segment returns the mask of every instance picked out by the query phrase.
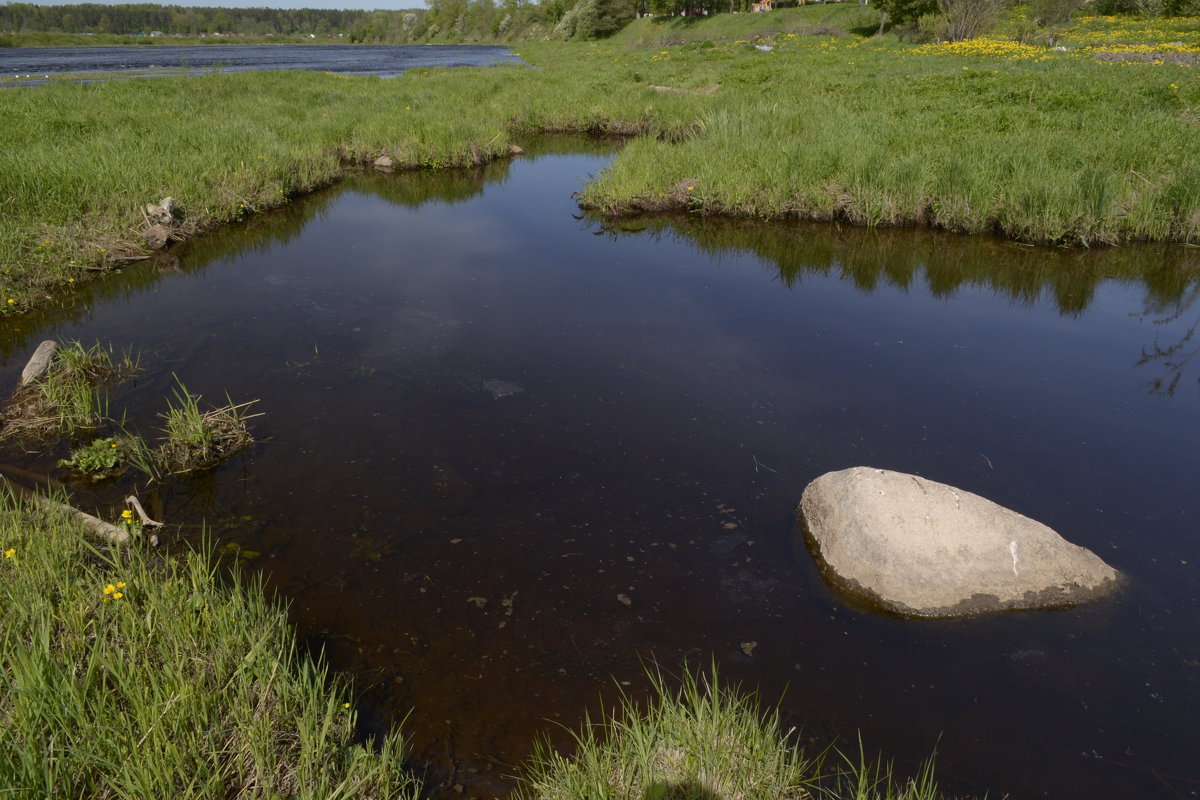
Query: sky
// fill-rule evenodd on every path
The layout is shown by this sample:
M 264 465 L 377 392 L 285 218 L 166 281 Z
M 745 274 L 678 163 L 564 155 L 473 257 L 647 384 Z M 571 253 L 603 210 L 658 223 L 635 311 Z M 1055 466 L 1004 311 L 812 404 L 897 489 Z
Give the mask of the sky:
M 170 0 L 155 4 L 166 5 L 241 8 L 263 7 L 296 9 L 301 8 L 341 9 L 375 9 L 398 10 L 424 7 L 424 0 Z M 143 0 L 23 0 L 38 5 L 55 5 L 76 4 L 82 2 L 93 2 L 103 5 L 110 5 L 141 2 Z

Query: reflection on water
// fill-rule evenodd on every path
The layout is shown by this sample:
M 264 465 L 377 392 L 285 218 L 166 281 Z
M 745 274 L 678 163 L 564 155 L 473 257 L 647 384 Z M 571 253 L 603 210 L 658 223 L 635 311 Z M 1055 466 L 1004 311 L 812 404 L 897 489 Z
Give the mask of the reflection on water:
M 83 291 L 66 307 L 4 321 L 5 379 L 12 383 L 27 353 L 45 335 L 107 340 L 142 351 L 146 375 L 112 400 L 148 431 L 176 372 L 192 390 L 261 401 L 260 446 L 219 471 L 157 492 L 158 511 L 174 522 L 208 521 L 223 543 L 264 554 L 247 562 L 287 598 L 304 636 L 357 676 L 375 726 L 407 714 L 415 748 L 437 779 L 481 795 L 501 791 L 539 733 L 555 738 L 623 691 L 646 691 L 642 662 L 719 664 L 728 676 L 754 686 L 813 737 L 857 735 L 911 766 L 941 739 L 939 765 L 953 789 L 1027 797 L 1170 796 L 1196 788 L 1200 542 L 1195 538 L 1198 399 L 1188 355 L 1196 322 L 1196 251 L 1178 246 L 1051 252 L 944 234 L 670 218 L 618 222 L 579 218 L 570 194 L 608 158 L 603 151 L 550 154 L 550 145 L 532 157 L 471 172 L 356 177 L 287 209 L 192 243 L 171 257 Z M 1043 521 L 1130 575 L 1126 593 L 1086 608 L 954 622 L 888 620 L 842 606 L 823 583 L 794 528 L 794 506 L 809 479 L 857 463 L 904 470 L 968 488 Z M 53 471 L 54 451 L 17 459 L 28 470 Z M 104 499 L 77 487 L 84 506 Z

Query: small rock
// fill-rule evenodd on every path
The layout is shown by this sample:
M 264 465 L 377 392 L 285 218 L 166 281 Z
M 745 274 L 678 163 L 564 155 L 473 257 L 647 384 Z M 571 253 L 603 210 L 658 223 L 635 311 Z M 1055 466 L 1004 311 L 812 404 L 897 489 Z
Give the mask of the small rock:
M 525 154 L 525 150 L 519 146 L 514 144 L 510 144 L 509 149 L 509 153 L 514 156 L 521 155 Z
M 740 643 L 740 648 L 747 657 L 752 656 L 753 651 L 757 646 L 757 641 L 749 641 Z
M 53 340 L 46 340 L 39 344 L 22 372 L 19 385 L 23 386 L 41 377 L 49 367 L 54 353 L 57 348 L 57 342 Z
M 150 203 L 145 205 L 145 213 L 148 220 L 155 225 L 170 226 L 173 222 L 175 203 L 172 197 L 166 197 L 159 203 Z
M 624 594 L 617 594 L 616 598 L 618 601 L 626 606 L 631 606 L 632 602 L 628 595 Z
M 170 230 L 161 224 L 156 224 L 149 227 L 145 233 L 148 248 L 152 250 L 161 250 L 169 243 L 171 234 Z
M 373 166 L 378 169 L 385 170 L 393 168 L 394 164 L 393 160 L 389 157 L 384 155 L 374 159 Z

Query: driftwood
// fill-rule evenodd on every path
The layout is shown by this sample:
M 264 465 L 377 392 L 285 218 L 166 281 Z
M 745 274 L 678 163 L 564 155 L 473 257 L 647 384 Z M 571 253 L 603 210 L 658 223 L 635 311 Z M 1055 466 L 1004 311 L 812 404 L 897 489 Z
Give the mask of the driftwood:
M 35 498 L 38 503 L 44 506 L 69 513 L 75 517 L 83 527 L 91 533 L 114 544 L 123 545 L 128 544 L 130 537 L 129 531 L 72 507 L 35 494 Z
M 128 530 L 70 506 L 48 498 L 11 481 L 4 476 L 0 476 L 0 484 L 8 488 L 13 494 L 28 498 L 42 507 L 73 516 L 89 533 L 117 545 L 127 545 L 130 540 L 130 534 Z M 157 544 L 157 537 L 152 535 L 151 540 L 153 544 Z M 145 516 L 138 502 L 136 508 Z
M 39 378 L 48 370 L 58 345 L 55 340 L 47 340 L 40 343 L 22 372 L 19 385 L 23 386 Z
M 143 525 L 153 527 L 162 527 L 164 523 L 153 520 L 149 517 L 139 500 L 135 495 L 130 495 L 125 498 L 125 502 L 132 506 L 139 516 Z

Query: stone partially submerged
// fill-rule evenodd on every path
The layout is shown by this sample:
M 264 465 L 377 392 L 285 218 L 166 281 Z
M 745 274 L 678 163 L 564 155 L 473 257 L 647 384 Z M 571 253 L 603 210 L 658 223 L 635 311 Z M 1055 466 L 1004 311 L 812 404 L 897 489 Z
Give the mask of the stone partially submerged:
M 1120 574 L 1091 551 L 1071 543 L 1046 526 L 974 494 L 913 475 L 866 467 L 856 467 L 820 476 L 806 487 L 799 510 L 814 550 L 832 581 L 841 588 L 902 615 L 926 617 L 956 617 L 1004 610 L 1061 607 L 1079 604 L 1111 593 L 1120 582 Z

